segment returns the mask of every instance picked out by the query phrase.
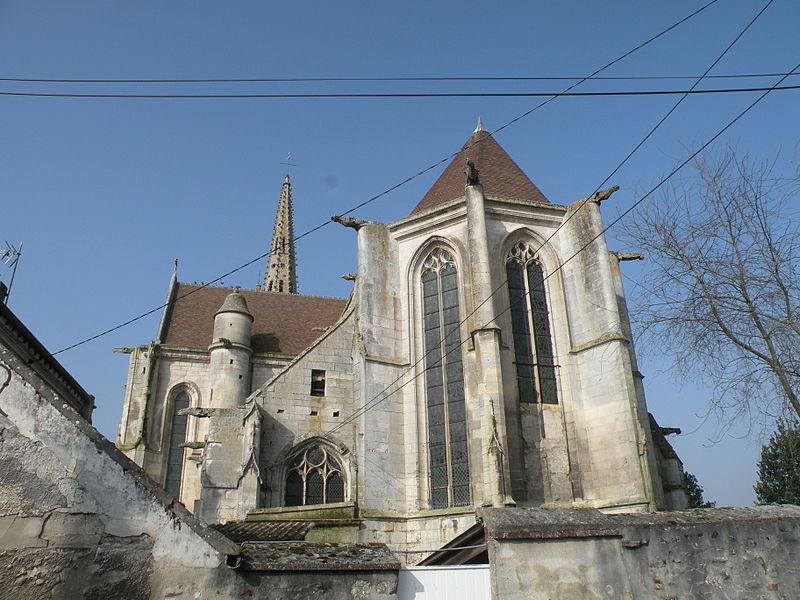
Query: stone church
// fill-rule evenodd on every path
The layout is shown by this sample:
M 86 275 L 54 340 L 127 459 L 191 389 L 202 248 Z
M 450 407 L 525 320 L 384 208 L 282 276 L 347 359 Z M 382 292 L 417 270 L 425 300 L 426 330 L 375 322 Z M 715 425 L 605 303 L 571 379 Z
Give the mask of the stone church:
M 311 521 L 330 539 L 385 543 L 413 562 L 474 526 L 479 507 L 593 507 L 609 514 L 685 508 L 681 463 L 648 411 L 636 361 L 620 274 L 620 261 L 633 257 L 607 249 L 599 207 L 612 189 L 564 205 L 549 200 L 480 124 L 465 145 L 407 217 L 387 224 L 335 216 L 357 239 L 357 267 L 347 300 L 298 293 L 290 179 L 283 180 L 265 281 L 256 291 L 182 283 L 174 272 L 154 342 L 120 350 L 131 355 L 117 446 L 199 518 L 209 523 Z

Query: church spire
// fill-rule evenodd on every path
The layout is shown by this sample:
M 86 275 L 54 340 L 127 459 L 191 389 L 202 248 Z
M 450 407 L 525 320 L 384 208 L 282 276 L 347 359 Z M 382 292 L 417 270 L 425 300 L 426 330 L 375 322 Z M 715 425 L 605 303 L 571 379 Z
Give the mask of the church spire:
M 296 259 L 294 238 L 292 196 L 290 179 L 288 173 L 284 178 L 277 210 L 270 253 L 265 274 L 263 287 L 265 291 L 297 294 L 298 290 L 296 272 Z

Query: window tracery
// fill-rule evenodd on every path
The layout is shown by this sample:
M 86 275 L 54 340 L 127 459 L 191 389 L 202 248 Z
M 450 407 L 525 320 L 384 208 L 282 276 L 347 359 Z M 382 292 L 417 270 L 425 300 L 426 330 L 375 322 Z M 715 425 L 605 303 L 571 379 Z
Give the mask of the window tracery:
M 452 255 L 443 248 L 434 248 L 424 261 L 421 278 L 422 285 L 425 370 L 430 496 L 431 507 L 436 508 L 467 505 L 470 501 L 470 483 L 461 341 L 457 269 Z
M 512 323 L 512 335 L 514 342 L 516 368 L 520 402 L 537 402 L 557 404 L 556 366 L 549 321 L 549 312 L 542 267 L 528 244 L 520 241 L 510 249 L 506 257 L 506 267 Z
M 345 497 L 344 479 L 341 463 L 337 458 L 322 445 L 311 445 L 290 460 L 286 479 L 285 506 L 297 506 L 343 502 Z

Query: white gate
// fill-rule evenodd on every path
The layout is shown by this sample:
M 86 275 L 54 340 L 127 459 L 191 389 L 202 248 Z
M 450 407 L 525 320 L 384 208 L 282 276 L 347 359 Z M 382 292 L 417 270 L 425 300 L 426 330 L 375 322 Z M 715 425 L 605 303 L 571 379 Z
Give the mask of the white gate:
M 490 576 L 489 565 L 466 565 L 462 566 L 418 566 L 402 568 L 399 573 L 398 591 L 397 596 L 398 600 L 490 600 L 491 596 L 490 587 Z

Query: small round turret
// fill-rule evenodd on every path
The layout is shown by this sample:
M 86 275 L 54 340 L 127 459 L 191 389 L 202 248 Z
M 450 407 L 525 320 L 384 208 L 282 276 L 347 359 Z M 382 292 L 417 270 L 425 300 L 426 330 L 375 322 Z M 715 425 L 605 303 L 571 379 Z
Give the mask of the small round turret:
M 220 308 L 215 314 L 214 329 L 212 346 L 222 340 L 227 340 L 232 343 L 250 347 L 251 335 L 251 329 L 254 318 L 248 309 L 245 297 L 239 292 L 239 288 L 235 288 L 234 292 L 229 294 Z
M 212 342 L 209 348 L 210 359 L 211 407 L 233 407 L 243 403 L 250 391 L 251 330 L 254 317 L 249 311 L 244 297 L 237 288 L 227 296 L 215 316 Z

